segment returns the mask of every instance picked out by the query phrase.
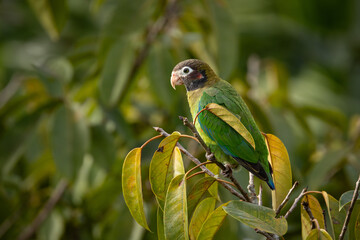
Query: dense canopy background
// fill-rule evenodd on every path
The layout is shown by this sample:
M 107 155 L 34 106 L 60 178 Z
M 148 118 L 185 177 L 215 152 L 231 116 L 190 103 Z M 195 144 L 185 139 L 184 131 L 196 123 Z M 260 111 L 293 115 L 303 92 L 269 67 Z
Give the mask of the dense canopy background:
M 184 90 L 181 86 L 175 92 L 170 85 L 170 74 L 175 63 L 188 58 L 199 58 L 209 63 L 221 77 L 231 82 L 246 100 L 262 131 L 278 135 L 287 147 L 292 164 L 293 178 L 311 190 L 324 190 L 338 199 L 342 193 L 353 188 L 360 169 L 360 0 L 310 0 L 204 0 L 200 1 L 152 0 L 32 0 L 24 1 L 2 0 L 0 6 L 0 238 L 10 239 L 34 237 L 40 239 L 156 239 L 156 233 L 147 232 L 137 225 L 131 217 L 121 194 L 121 169 L 124 158 L 131 148 L 138 146 L 157 133 L 151 127 L 158 126 L 169 132 L 175 131 L 188 132 L 177 116 L 190 116 Z M 252 230 L 228 218 L 217 235 L 218 239 L 231 239 L 260 238 Z M 146 207 L 151 228 L 156 230 L 156 210 L 148 182 L 144 186 Z M 286 239 L 298 239 L 301 234 L 299 206 L 289 220 L 289 229 Z M 146 147 L 142 162 L 145 175 L 156 142 Z M 197 156 L 203 159 L 201 148 L 189 141 L 183 141 L 184 145 Z M 41 209 L 47 219 L 35 218 Z

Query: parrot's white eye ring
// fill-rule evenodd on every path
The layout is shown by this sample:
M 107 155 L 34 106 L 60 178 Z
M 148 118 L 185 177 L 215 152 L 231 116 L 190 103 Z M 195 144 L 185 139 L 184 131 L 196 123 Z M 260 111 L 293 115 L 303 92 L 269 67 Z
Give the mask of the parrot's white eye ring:
M 191 67 L 186 66 L 184 67 L 183 67 L 181 71 L 183 75 L 187 75 L 193 71 L 193 69 L 189 68 Z

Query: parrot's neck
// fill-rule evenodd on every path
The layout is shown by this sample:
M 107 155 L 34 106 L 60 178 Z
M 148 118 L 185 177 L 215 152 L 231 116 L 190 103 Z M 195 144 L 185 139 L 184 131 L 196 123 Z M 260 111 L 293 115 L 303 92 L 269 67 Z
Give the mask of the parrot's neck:
M 189 105 L 193 119 L 195 117 L 198 111 L 198 106 L 199 102 L 204 90 L 204 88 L 200 88 L 195 90 L 187 92 L 187 97 Z

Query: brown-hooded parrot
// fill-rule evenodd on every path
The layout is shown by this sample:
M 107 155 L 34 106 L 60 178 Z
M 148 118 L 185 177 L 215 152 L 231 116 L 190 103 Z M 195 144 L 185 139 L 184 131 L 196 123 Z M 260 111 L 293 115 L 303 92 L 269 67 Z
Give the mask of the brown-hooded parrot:
M 244 101 L 234 88 L 226 81 L 219 78 L 210 67 L 210 66 L 201 60 L 193 59 L 188 59 L 177 64 L 172 71 L 171 84 L 174 89 L 176 85 L 184 85 L 187 91 L 187 97 L 193 119 L 197 116 L 197 120 L 195 126 L 200 135 L 214 154 L 218 161 L 232 165 L 241 165 L 260 179 L 266 181 L 270 188 L 274 191 L 275 187 L 272 177 L 272 169 L 268 159 L 268 152 L 264 137 L 259 130 L 247 106 Z M 238 118 L 249 132 L 254 140 L 255 148 L 237 131 L 226 122 L 209 111 L 203 111 L 199 114 L 197 114 L 210 103 L 215 103 L 225 108 Z

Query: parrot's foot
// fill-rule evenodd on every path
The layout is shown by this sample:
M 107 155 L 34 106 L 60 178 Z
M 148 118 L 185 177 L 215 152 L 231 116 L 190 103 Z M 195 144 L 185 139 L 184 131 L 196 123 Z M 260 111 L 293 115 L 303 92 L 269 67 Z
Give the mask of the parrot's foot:
M 205 156 L 208 161 L 215 162 L 216 161 L 215 157 L 213 153 L 208 154 L 207 152 L 205 155 Z
M 225 168 L 227 169 L 221 171 L 222 175 L 227 178 L 229 178 L 232 174 L 232 172 L 231 165 L 227 164 L 225 164 Z

